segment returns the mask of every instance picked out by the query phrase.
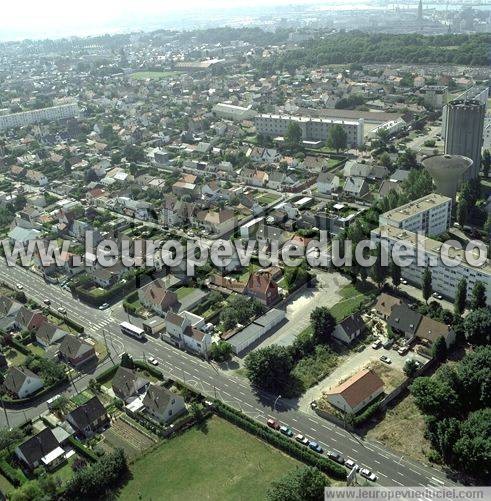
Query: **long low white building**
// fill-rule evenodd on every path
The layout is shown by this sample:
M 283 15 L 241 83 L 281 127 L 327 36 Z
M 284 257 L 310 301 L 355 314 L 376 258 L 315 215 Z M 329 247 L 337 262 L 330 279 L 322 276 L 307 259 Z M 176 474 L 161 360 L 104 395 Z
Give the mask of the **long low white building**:
M 261 114 L 254 117 L 254 123 L 257 133 L 271 137 L 286 136 L 290 123 L 295 123 L 299 125 L 302 132 L 302 139 L 309 141 L 326 141 L 328 137 L 329 131 L 334 125 L 340 125 L 345 131 L 347 135 L 347 143 L 349 147 L 357 147 L 362 145 L 364 140 L 364 121 L 362 118 L 355 120 L 348 120 L 324 118 L 314 118 L 302 116 L 267 114 Z
M 429 268 L 432 275 L 432 290 L 443 295 L 450 300 L 454 300 L 459 282 L 464 278 L 467 282 L 467 298 L 470 299 L 473 287 L 479 281 L 485 285 L 487 294 L 487 304 L 491 307 L 491 266 L 488 259 L 482 267 L 472 266 L 465 258 L 463 250 L 454 250 L 448 253 L 450 258 L 460 258 L 460 263 L 455 266 L 450 266 L 442 261 L 441 254 L 442 242 L 415 233 L 410 231 L 391 226 L 382 226 L 371 231 L 371 239 L 378 243 L 386 242 L 389 252 L 397 244 L 404 244 L 404 248 L 400 248 L 400 257 L 405 257 L 412 255 L 416 256 L 417 247 L 421 256 L 420 263 L 414 257 L 410 266 L 401 266 L 401 273 L 402 277 L 421 288 L 424 269 Z M 416 243 L 419 236 L 419 244 Z
M 256 111 L 252 110 L 250 106 L 248 107 L 243 107 L 235 105 L 228 103 L 217 103 L 213 108 L 213 113 L 218 117 L 225 119 L 236 121 L 251 120 L 257 113 Z
M 55 121 L 75 117 L 79 111 L 77 103 L 69 103 L 40 109 L 32 110 L 0 116 L 0 130 L 4 130 L 21 126 L 26 126 L 36 124 L 45 121 Z

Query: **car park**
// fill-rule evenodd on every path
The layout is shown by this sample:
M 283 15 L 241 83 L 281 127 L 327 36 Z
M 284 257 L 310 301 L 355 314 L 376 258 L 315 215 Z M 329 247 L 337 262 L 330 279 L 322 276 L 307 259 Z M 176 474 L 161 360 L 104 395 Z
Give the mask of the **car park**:
M 324 453 L 323 452 L 323 448 L 316 442 L 310 442 L 309 444 L 309 448 L 314 451 L 320 454 Z
M 158 364 L 158 361 L 153 357 L 149 357 L 148 360 L 149 363 L 155 366 L 159 365 Z
M 276 430 L 277 430 L 280 428 L 279 424 L 275 419 L 269 418 L 267 421 L 267 426 Z
M 286 426 L 282 425 L 279 429 L 280 433 L 281 433 L 286 436 L 291 437 L 293 436 L 293 433 L 291 429 Z
M 308 446 L 310 442 L 309 441 L 306 437 L 301 434 L 297 434 L 295 437 L 295 440 L 303 445 Z
M 381 340 L 378 340 L 376 341 L 371 345 L 373 349 L 379 349 L 382 345 L 382 344 Z
M 380 361 L 384 362 L 382 363 L 390 364 L 392 363 L 391 359 L 387 356 L 386 355 L 382 355 L 380 358 Z
M 369 480 L 374 482 L 377 480 L 377 476 L 368 469 L 366 468 L 362 468 L 360 471 L 360 475 Z
M 339 464 L 344 465 L 345 461 L 344 457 L 340 454 L 334 451 L 330 451 L 329 453 L 328 451 L 328 458 L 332 460 Z
M 359 470 L 359 466 L 351 459 L 347 459 L 344 464 L 345 464 L 346 467 L 350 469 L 350 470 L 355 469 L 355 471 L 357 471 Z

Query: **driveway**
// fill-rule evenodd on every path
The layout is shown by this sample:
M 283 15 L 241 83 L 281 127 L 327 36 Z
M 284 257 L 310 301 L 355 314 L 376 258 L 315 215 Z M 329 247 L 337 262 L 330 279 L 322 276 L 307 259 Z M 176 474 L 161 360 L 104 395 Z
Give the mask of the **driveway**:
M 274 344 L 285 346 L 291 345 L 295 339 L 310 323 L 310 315 L 314 308 L 322 306 L 331 307 L 342 299 L 338 291 L 350 282 L 338 273 L 317 272 L 316 277 L 318 284 L 314 287 L 309 287 L 293 294 L 286 304 L 286 318 L 288 322 L 272 335 L 259 345 L 260 348 Z

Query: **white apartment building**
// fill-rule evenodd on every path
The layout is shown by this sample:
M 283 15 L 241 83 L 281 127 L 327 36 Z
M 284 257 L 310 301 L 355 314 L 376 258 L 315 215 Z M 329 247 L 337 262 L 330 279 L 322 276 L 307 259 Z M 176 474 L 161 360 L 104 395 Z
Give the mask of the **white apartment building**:
M 4 130 L 21 126 L 26 126 L 39 123 L 43 121 L 55 121 L 70 118 L 76 116 L 79 112 L 77 103 L 69 103 L 56 106 L 34 110 L 27 111 L 0 116 L 0 130 Z
M 379 226 L 389 226 L 414 232 L 418 232 L 422 233 L 426 236 L 436 236 L 447 231 L 451 223 L 452 200 L 448 197 L 434 193 L 410 202 L 385 213 L 379 216 Z
M 335 125 L 341 125 L 346 132 L 348 148 L 362 146 L 364 139 L 364 120 L 361 118 L 357 120 L 348 120 L 324 118 L 314 118 L 301 116 L 265 114 L 255 115 L 254 122 L 257 133 L 271 137 L 285 136 L 288 130 L 289 124 L 293 122 L 298 124 L 302 131 L 302 139 L 309 141 L 323 141 L 327 140 L 330 128 Z
M 460 263 L 455 266 L 449 266 L 443 262 L 440 256 L 440 251 L 443 243 L 419 234 L 419 244 L 417 244 L 418 235 L 413 232 L 392 226 L 382 226 L 371 231 L 371 239 L 379 244 L 385 242 L 390 252 L 395 244 L 405 244 L 400 251 L 401 258 L 412 254 L 416 256 L 417 247 L 421 257 L 419 263 L 416 257 L 409 266 L 401 266 L 401 276 L 411 283 L 421 287 L 423 273 L 426 267 L 430 268 L 432 275 L 432 290 L 452 300 L 455 298 L 457 287 L 463 277 L 467 282 L 467 298 L 471 297 L 472 290 L 476 282 L 480 281 L 485 285 L 487 294 L 487 304 L 491 307 L 491 266 L 488 259 L 484 267 L 479 267 L 469 264 L 465 258 L 463 250 L 452 250 L 449 254 L 451 258 L 460 258 Z
M 402 131 L 406 127 L 407 123 L 401 118 L 397 120 L 391 120 L 381 124 L 370 131 L 369 136 L 371 138 L 376 138 L 379 131 L 384 130 L 390 135 L 396 134 Z

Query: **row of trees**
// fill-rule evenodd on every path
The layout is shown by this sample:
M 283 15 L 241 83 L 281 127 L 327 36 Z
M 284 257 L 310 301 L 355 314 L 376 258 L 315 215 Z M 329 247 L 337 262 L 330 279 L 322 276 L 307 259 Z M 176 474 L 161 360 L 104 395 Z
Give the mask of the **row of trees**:
M 491 472 L 491 466 L 489 459 L 491 452 L 491 393 L 488 388 L 491 377 L 491 346 L 480 347 L 468 354 L 458 363 L 452 366 L 446 365 L 439 368 L 433 377 L 421 377 L 416 379 L 411 386 L 410 390 L 420 411 L 426 416 L 426 434 L 439 457 L 448 464 L 480 478 L 486 478 Z
M 329 129 L 327 141 L 327 145 L 338 152 L 347 149 L 347 133 L 341 125 L 336 124 Z M 301 128 L 296 122 L 291 122 L 288 127 L 285 139 L 285 145 L 293 151 L 297 152 L 303 149 L 303 141 Z

